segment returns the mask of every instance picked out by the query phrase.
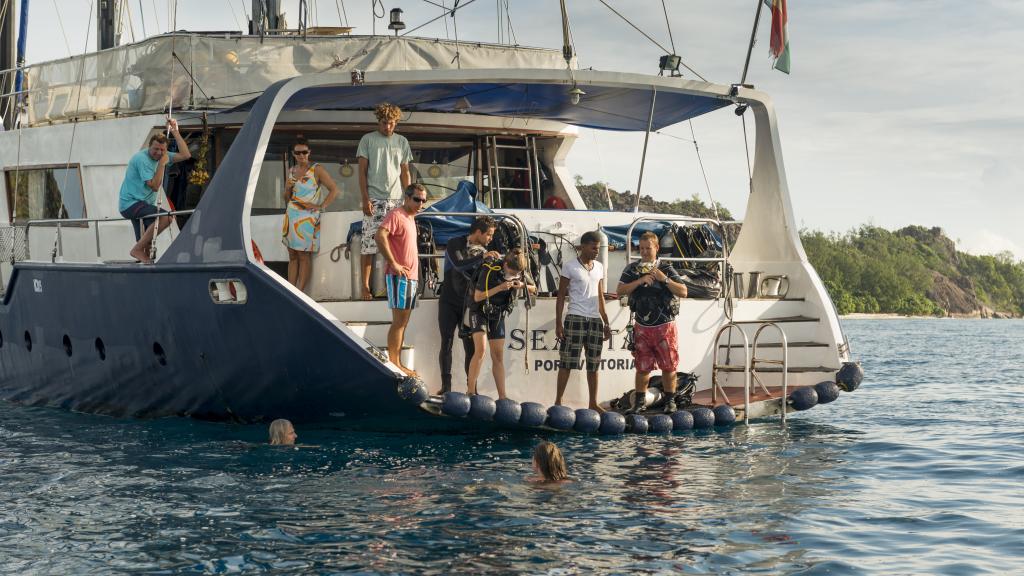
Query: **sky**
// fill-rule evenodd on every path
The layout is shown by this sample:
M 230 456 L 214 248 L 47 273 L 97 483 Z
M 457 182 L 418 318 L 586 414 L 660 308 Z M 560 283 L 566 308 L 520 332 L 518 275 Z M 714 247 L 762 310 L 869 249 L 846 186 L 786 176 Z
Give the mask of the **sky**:
M 790 194 L 798 223 L 804 228 L 843 233 L 867 224 L 897 229 L 910 224 L 943 228 L 962 250 L 977 254 L 1011 253 L 1024 260 L 1024 95 L 1024 2 L 1017 0 L 858 0 L 788 1 L 792 74 L 773 71 L 767 54 L 769 14 L 763 13 L 747 80 L 772 96 L 776 108 Z M 663 200 L 709 195 L 742 218 L 747 198 L 747 165 L 741 121 L 726 108 L 651 136 L 641 193 Z M 675 51 L 691 68 L 712 82 L 728 84 L 739 82 L 758 0 L 664 0 L 621 0 L 604 0 L 660 44 Z M 455 18 L 445 17 L 414 32 L 417 36 L 453 38 L 457 26 L 459 40 L 499 42 L 498 12 L 509 15 L 500 35 L 509 36 L 507 21 L 519 45 L 561 47 L 560 12 L 556 0 L 463 0 Z M 597 0 L 566 0 L 579 67 L 655 74 L 662 50 Z M 582 130 L 567 165 L 586 182 L 602 181 L 618 191 L 636 190 L 644 135 Z M 43 61 L 83 52 L 93 0 L 33 0 L 31 7 L 27 61 Z M 177 0 L 177 29 L 198 30 L 242 29 L 252 0 Z M 373 32 L 372 1 L 310 0 L 312 25 L 337 26 L 346 18 L 356 35 Z M 142 38 L 141 8 L 148 34 L 169 30 L 171 0 L 130 0 L 135 36 Z M 443 13 L 438 4 L 452 5 L 453 0 L 383 0 L 383 10 L 400 7 L 409 30 Z M 289 24 L 296 23 L 298 0 L 282 0 Z M 387 17 L 376 24 L 378 33 L 386 31 Z M 96 49 L 94 28 L 88 49 Z

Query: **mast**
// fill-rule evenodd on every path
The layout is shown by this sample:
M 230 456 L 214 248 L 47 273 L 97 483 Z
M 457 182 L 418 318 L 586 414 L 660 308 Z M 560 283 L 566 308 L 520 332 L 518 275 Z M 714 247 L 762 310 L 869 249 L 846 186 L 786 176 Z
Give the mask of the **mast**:
M 0 46 L 0 70 L 6 71 L 15 69 L 16 63 L 15 32 L 15 12 L 10 4 L 7 11 L 0 10 Z M 0 112 L 3 116 L 3 128 L 8 131 L 14 128 L 14 105 L 15 97 L 11 95 L 0 98 Z M 0 75 L 0 94 L 7 94 L 13 90 L 14 72 L 8 72 Z
M 120 36 L 118 30 L 120 7 L 121 0 L 100 0 L 97 15 L 97 49 L 102 50 L 118 46 L 120 41 Z
M 28 16 L 29 0 L 22 0 L 20 14 L 19 30 L 17 44 L 16 65 L 18 69 L 15 76 L 15 82 L 13 100 L 14 107 L 8 111 L 8 116 L 12 116 L 12 123 L 16 120 L 20 102 L 24 99 L 20 93 L 23 89 L 23 84 L 24 74 L 23 70 L 25 63 L 28 26 Z M 13 5 L 9 6 L 12 10 Z
M 279 0 L 252 0 L 252 19 L 250 23 L 249 31 L 250 35 L 265 35 L 272 30 L 278 30 L 281 28 L 280 17 L 280 4 Z

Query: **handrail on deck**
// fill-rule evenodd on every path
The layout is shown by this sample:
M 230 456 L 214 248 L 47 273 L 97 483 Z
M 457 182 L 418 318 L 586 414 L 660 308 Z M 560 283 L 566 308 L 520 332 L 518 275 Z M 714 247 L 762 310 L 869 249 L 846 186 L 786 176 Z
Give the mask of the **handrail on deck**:
M 63 258 L 62 225 L 73 224 L 97 224 L 93 228 L 95 232 L 96 258 L 101 259 L 101 250 L 99 230 L 99 223 L 105 223 L 120 222 L 133 220 L 133 218 L 118 217 L 114 218 L 108 217 L 98 218 L 52 219 L 41 219 L 29 220 L 25 226 L 25 237 L 29 236 L 30 228 L 34 226 L 56 224 L 56 234 L 54 248 L 51 254 L 51 262 L 55 262 L 58 257 Z M 185 214 L 192 214 L 195 209 L 160 212 L 155 214 L 143 216 L 137 219 L 143 220 L 154 219 L 165 216 L 173 216 Z
M 487 216 L 496 219 L 505 219 L 513 221 L 516 225 L 520 233 L 521 246 L 526 249 L 529 238 L 529 234 L 525 225 L 520 218 L 514 215 L 493 212 L 491 213 L 467 212 L 458 212 L 422 211 L 413 216 L 416 218 L 423 216 L 440 216 L 471 217 L 473 218 Z
M 719 258 L 681 257 L 659 257 L 659 260 L 671 262 L 718 262 L 724 268 L 728 258 L 728 252 L 725 245 L 724 222 L 711 218 L 700 218 L 684 216 L 667 215 L 665 216 L 642 216 L 634 219 L 627 230 L 626 237 L 626 257 L 627 265 L 631 259 L 640 259 L 639 255 L 632 255 L 632 234 L 637 224 L 644 221 L 657 222 L 681 222 L 710 224 L 717 225 L 723 237 L 723 255 Z M 729 221 L 728 224 L 738 224 L 738 221 Z

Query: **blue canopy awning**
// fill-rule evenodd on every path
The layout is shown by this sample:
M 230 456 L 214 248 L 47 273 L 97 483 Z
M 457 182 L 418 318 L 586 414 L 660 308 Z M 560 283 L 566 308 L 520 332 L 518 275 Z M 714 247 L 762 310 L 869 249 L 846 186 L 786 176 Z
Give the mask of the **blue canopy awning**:
M 470 112 L 475 114 L 552 120 L 583 127 L 624 131 L 645 131 L 648 125 L 653 87 L 644 85 L 627 87 L 587 84 L 579 85 L 585 92 L 578 104 L 571 104 L 568 86 L 562 82 L 472 83 L 453 82 L 449 83 L 338 85 L 315 86 L 300 90 L 287 101 L 284 111 L 340 110 L 371 110 L 383 100 L 397 105 L 405 111 L 436 112 Z M 659 88 L 656 95 L 652 129 L 656 130 L 703 114 L 730 104 L 730 100 L 711 95 L 701 95 Z M 252 103 L 248 103 L 235 110 L 246 110 Z

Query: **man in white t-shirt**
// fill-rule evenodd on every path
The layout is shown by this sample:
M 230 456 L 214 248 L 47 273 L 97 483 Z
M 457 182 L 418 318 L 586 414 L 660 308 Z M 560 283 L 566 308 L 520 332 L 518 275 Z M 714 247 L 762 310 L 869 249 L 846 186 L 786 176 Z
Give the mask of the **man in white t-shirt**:
M 585 352 L 585 361 L 589 394 L 589 408 L 603 413 L 597 402 L 598 384 L 598 369 L 600 365 L 603 342 L 611 337 L 611 331 L 604 305 L 604 266 L 596 260 L 601 240 L 599 232 L 589 231 L 581 237 L 578 259 L 569 262 L 562 267 L 556 306 L 556 335 L 560 342 L 560 362 L 557 379 L 556 405 L 561 405 L 563 396 L 571 370 L 583 368 L 579 360 L 581 352 Z M 563 307 L 567 294 L 569 299 L 568 313 L 563 323 Z

